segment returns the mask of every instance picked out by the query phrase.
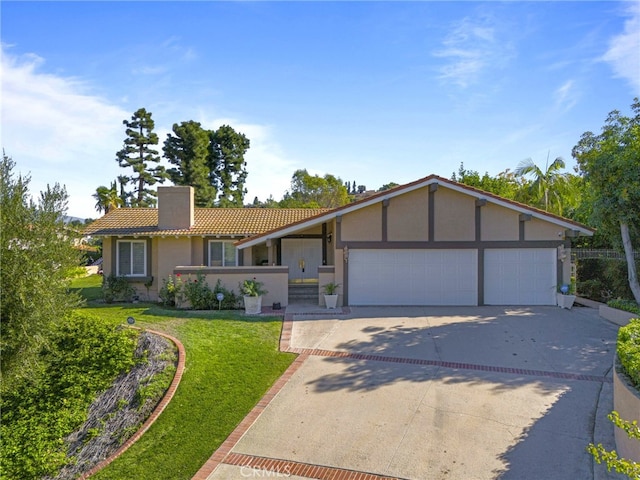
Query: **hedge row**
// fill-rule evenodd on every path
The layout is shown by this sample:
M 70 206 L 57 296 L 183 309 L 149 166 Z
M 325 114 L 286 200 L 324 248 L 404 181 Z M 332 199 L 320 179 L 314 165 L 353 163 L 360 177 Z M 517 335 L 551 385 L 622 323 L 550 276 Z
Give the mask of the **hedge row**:
M 621 363 L 626 373 L 636 387 L 640 389 L 640 317 L 632 320 L 627 325 L 620 328 L 618 333 L 617 344 L 617 352 Z

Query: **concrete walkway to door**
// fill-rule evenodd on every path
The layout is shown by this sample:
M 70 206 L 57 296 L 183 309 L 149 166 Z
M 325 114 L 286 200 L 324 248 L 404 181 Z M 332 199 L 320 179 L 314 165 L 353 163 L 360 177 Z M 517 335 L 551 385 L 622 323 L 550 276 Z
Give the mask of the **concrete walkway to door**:
M 569 311 L 553 307 L 422 307 L 418 308 L 353 308 L 347 313 L 287 312 L 283 340 L 290 350 L 301 354 L 294 367 L 218 453 L 211 472 L 200 478 L 220 479 L 280 477 L 297 478 L 392 478 L 421 480 L 452 479 L 608 479 L 605 467 L 594 463 L 584 447 L 594 440 L 613 448 L 613 428 L 605 416 L 612 408 L 610 371 L 614 353 L 617 327 L 599 318 L 594 310 L 579 307 Z

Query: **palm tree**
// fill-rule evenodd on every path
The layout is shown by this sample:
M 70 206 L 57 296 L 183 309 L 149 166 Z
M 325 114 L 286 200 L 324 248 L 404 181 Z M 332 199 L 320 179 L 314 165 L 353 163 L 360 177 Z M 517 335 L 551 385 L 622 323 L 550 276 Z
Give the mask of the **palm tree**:
M 557 157 L 549 166 L 549 154 L 544 171 L 534 163 L 531 158 L 524 159 L 518 165 L 514 172 L 516 176 L 521 177 L 532 175 L 533 179 L 530 189 L 536 192 L 539 197 L 542 197 L 545 211 L 549 211 L 550 203 L 550 196 L 556 199 L 557 205 L 557 213 L 562 214 L 562 209 L 561 198 L 560 194 L 566 184 L 566 174 L 560 172 L 561 169 L 565 168 L 565 163 L 562 157 Z
M 114 181 L 110 188 L 104 186 L 100 186 L 96 189 L 96 193 L 92 195 L 96 200 L 95 208 L 96 208 L 100 214 L 103 210 L 105 214 L 114 209 L 118 208 L 123 205 L 123 201 L 118 194 L 115 183 Z

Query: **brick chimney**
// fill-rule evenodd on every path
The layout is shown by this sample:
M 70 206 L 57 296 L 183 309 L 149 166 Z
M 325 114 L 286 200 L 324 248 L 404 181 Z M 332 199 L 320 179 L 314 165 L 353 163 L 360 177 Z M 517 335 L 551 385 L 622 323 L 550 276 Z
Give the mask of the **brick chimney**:
M 194 189 L 190 186 L 158 186 L 158 228 L 161 230 L 167 230 L 190 229 L 194 224 Z

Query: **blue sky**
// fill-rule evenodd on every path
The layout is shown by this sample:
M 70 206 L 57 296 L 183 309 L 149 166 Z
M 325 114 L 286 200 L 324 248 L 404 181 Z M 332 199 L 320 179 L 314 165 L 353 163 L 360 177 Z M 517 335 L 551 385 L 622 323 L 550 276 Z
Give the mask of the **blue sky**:
M 356 2 L 27 2 L 3 1 L 1 6 L 2 76 L 2 146 L 23 174 L 31 174 L 34 195 L 54 181 L 65 185 L 70 195 L 69 215 L 98 218 L 91 194 L 125 172 L 114 159 L 125 137 L 123 121 L 141 106 L 152 112 L 161 144 L 174 123 L 195 119 L 210 129 L 227 123 L 250 138 L 246 202 L 282 197 L 295 170 L 305 168 L 314 174 L 330 173 L 373 190 L 391 181 L 402 184 L 433 174 L 450 177 L 463 161 L 466 168 L 495 175 L 528 158 L 543 166 L 547 157 L 563 156 L 572 169 L 571 149 L 585 131 L 599 132 L 609 112 L 615 108 L 627 114 L 635 96 L 640 96 L 640 2 L 474 2 L 470 1 Z

